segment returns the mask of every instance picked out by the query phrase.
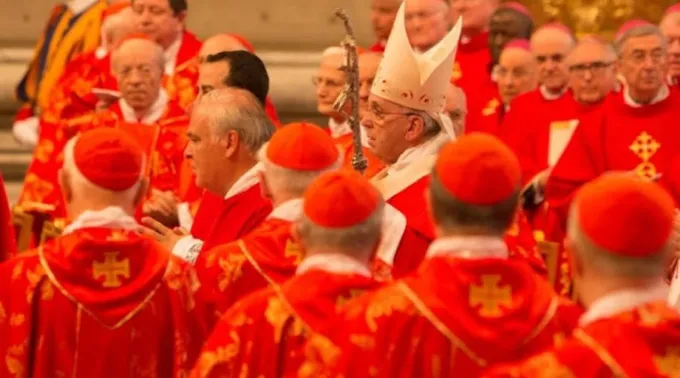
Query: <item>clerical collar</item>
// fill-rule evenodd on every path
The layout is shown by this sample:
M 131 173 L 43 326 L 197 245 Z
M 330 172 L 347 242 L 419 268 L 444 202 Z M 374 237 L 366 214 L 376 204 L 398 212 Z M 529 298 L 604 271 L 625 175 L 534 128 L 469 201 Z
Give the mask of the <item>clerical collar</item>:
M 70 234 L 78 230 L 88 228 L 104 228 L 130 230 L 139 230 L 141 227 L 134 218 L 127 214 L 121 207 L 111 206 L 101 210 L 93 211 L 94 210 L 84 212 L 65 228 L 62 234 L 65 235 Z
M 274 208 L 272 212 L 269 214 L 268 218 L 272 218 L 292 222 L 297 221 L 302 214 L 303 202 L 302 198 L 295 198 L 287 201 Z
M 489 236 L 454 236 L 452 237 L 439 238 L 433 241 L 427 251 L 426 257 L 431 258 L 441 256 L 447 256 L 465 259 L 483 259 L 490 258 L 507 259 L 509 254 L 507 245 L 503 239 L 499 237 Z
M 72 0 L 67 3 L 67 6 L 71 12 L 75 14 L 79 14 L 84 11 L 98 1 L 99 0 Z
M 630 94 L 629 87 L 627 86 L 624 87 L 623 94 L 624 102 L 628 105 L 632 107 L 637 108 L 658 103 L 666 99 L 670 95 L 670 91 L 668 86 L 664 84 L 660 89 L 656 96 L 652 100 L 649 104 L 642 104 L 638 103 L 632 98 Z
M 437 155 L 444 144 L 451 140 L 447 133 L 442 131 L 438 135 L 419 145 L 406 149 L 399 157 L 395 163 L 388 166 L 387 169 L 387 174 L 391 175 L 424 157 L 432 155 Z
M 151 125 L 159 121 L 165 112 L 169 99 L 167 94 L 164 89 L 160 89 L 158 97 L 150 107 L 144 116 L 140 119 L 138 119 L 135 111 L 122 97 L 119 101 L 119 103 L 123 117 L 126 122 L 134 123 L 138 122 L 147 125 Z
M 329 128 L 331 137 L 338 138 L 348 134 L 352 133 L 351 128 L 347 119 L 341 123 L 337 122 L 334 118 L 330 117 L 329 120 Z
M 647 303 L 658 301 L 666 301 L 668 296 L 668 287 L 662 282 L 649 287 L 640 289 L 627 289 L 616 291 L 596 300 L 582 316 L 579 320 L 579 326 L 585 326 L 596 321 L 603 319 L 610 318 L 616 315 L 633 309 Z
M 182 44 L 183 36 L 181 32 L 179 36 L 164 52 L 165 68 L 164 67 L 165 75 L 172 76 L 174 72 L 176 67 L 177 57 Z
M 372 273 L 366 265 L 351 257 L 339 254 L 316 254 L 303 259 L 296 271 L 297 276 L 313 270 L 320 270 L 329 273 L 347 275 L 358 275 L 368 277 L 372 277 Z
M 263 163 L 258 163 L 244 173 L 232 186 L 226 194 L 224 198 L 225 200 L 231 198 L 248 190 L 259 183 L 258 173 L 263 170 Z
M 568 89 L 566 85 L 560 92 L 559 92 L 555 94 L 550 92 L 544 85 L 540 85 L 542 86 L 539 86 L 539 91 L 542 96 L 545 100 L 552 101 L 556 100 L 560 98 L 565 94 Z

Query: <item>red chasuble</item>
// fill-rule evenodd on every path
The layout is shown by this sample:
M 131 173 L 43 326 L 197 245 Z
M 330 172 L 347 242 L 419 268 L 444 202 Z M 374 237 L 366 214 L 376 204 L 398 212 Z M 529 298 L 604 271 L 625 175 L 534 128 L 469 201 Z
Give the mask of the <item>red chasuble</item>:
M 680 315 L 662 302 L 653 302 L 615 316 L 597 321 L 575 330 L 572 336 L 555 348 L 518 364 L 499 367 L 488 373 L 485 377 L 527 378 L 532 377 L 587 377 L 592 378 L 627 377 L 633 378 L 654 377 L 676 378 L 680 370 Z
M 489 80 L 489 82 L 477 84 L 477 88 L 470 92 L 466 92 L 468 108 L 465 123 L 465 133 L 480 132 L 490 133 L 496 135 L 500 132 L 500 125 L 504 116 L 504 109 L 496 83 Z
M 282 285 L 252 294 L 232 307 L 219 322 L 211 336 L 206 343 L 192 374 L 194 378 L 205 377 L 273 378 L 293 375 L 304 359 L 304 345 L 309 336 L 317 332 L 323 332 L 329 319 L 350 299 L 366 291 L 376 289 L 379 284 L 370 278 L 354 274 L 337 274 L 314 269 L 298 275 Z
M 216 246 L 234 241 L 252 231 L 263 222 L 272 210 L 271 202 L 261 196 L 261 187 L 257 184 L 244 191 L 227 199 L 224 199 L 206 191 L 204 195 L 194 221 L 191 232 L 193 237 L 204 241 L 202 251 L 207 251 Z
M 3 178 L 0 173 L 0 263 L 14 256 L 17 247 L 16 244 L 14 228 L 12 222 L 12 216 Z
M 478 90 L 480 83 L 488 83 L 492 81 L 489 72 L 489 67 L 491 63 L 491 58 L 488 47 L 488 32 L 483 32 L 471 37 L 463 37 L 458 47 L 452 77 L 452 82 L 461 88 L 465 92 L 467 96 L 474 96 L 474 93 Z
M 500 259 L 467 260 L 446 256 L 430 258 L 424 262 L 417 274 L 348 303 L 336 321 L 330 325 L 330 341 L 336 346 L 330 352 L 327 346 L 316 351 L 313 343 L 306 362 L 300 370 L 300 377 L 328 376 L 337 377 L 444 377 L 449 376 L 474 377 L 490 365 L 501 362 L 518 360 L 524 356 L 541 351 L 552 346 L 556 335 L 570 332 L 576 324 L 580 311 L 576 306 L 556 296 L 544 279 L 535 274 L 526 264 Z M 328 370 L 330 374 L 322 375 L 318 373 Z
M 59 218 L 65 217 L 61 192 L 58 185 L 57 174 L 63 163 L 63 148 L 67 140 L 81 132 L 100 127 L 122 127 L 131 131 L 134 126 L 149 128 L 139 133 L 135 132 L 137 138 L 151 154 L 149 158 L 148 173 L 152 187 L 161 190 L 178 192 L 180 183 L 179 176 L 183 160 L 183 153 L 186 143 L 186 137 L 185 133 L 188 126 L 188 118 L 186 114 L 177 103 L 171 101 L 167 104 L 164 112 L 159 121 L 151 125 L 131 124 L 126 123 L 119 104 L 116 103 L 104 111 L 88 114 L 64 121 L 61 129 L 65 135 L 59 144 L 49 143 L 49 139 L 42 141 L 34 152 L 34 157 L 26 176 L 19 203 L 30 202 L 44 203 L 55 206 L 54 217 Z
M 651 178 L 666 171 L 670 163 L 680 150 L 680 129 L 674 126 L 680 116 L 680 93 L 671 90 L 669 97 L 657 103 L 634 108 L 624 103 L 623 93 L 613 93 L 608 96 L 600 109 L 583 118 L 577 128 L 561 158 L 552 171 L 546 186 L 546 198 L 564 225 L 573 194 L 580 186 L 607 171 L 631 171 L 644 178 Z
M 182 37 L 181 45 L 177 55 L 174 72 L 171 75 L 164 78 L 163 86 L 166 90 L 170 99 L 177 102 L 182 109 L 186 109 L 192 104 L 198 93 L 197 83 L 198 79 L 198 66 L 193 64 L 197 57 L 199 51 L 202 46 L 202 42 L 193 34 L 184 30 Z
M 197 262 L 196 268 L 201 284 L 201 291 L 205 296 L 205 300 L 211 307 L 211 314 L 216 314 L 215 322 L 220 318 L 222 314 L 241 298 L 251 293 L 275 283 L 279 285 L 293 276 L 302 258 L 302 253 L 299 246 L 295 242 L 291 235 L 292 222 L 274 218 L 268 218 L 254 230 L 240 239 L 202 252 L 201 257 Z
M 0 377 L 158 377 L 176 377 L 186 375 L 198 356 L 205 334 L 205 309 L 193 297 L 199 284 L 191 267 L 171 255 L 153 240 L 128 231 L 88 227 L 46 243 L 41 249 L 30 251 L 0 265 L 0 353 L 4 360 L 0 367 Z

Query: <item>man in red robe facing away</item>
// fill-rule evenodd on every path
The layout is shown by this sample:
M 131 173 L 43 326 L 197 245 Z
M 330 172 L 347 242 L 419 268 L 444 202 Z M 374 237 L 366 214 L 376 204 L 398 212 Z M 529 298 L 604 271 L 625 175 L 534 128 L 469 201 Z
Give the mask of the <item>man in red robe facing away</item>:
M 581 311 L 574 305 L 557 296 L 546 281 L 523 262 L 510 260 L 504 234 L 513 223 L 521 182 L 519 162 L 510 149 L 494 136 L 477 133 L 464 136 L 444 147 L 438 157 L 427 193 L 427 209 L 436 224 L 437 238 L 429 247 L 425 261 L 414 275 L 348 303 L 336 320 L 329 324 L 330 341 L 338 348 L 339 356 L 333 356 L 334 349 L 311 351 L 307 362 L 300 371 L 300 376 L 319 377 L 321 371 L 328 370 L 331 377 L 385 377 L 476 376 L 486 367 L 503 361 L 513 361 L 552 346 L 556 337 L 571 332 Z
M 468 111 L 466 121 L 466 132 L 486 131 L 482 129 L 484 122 L 479 118 L 492 116 L 498 111 L 501 101 L 498 91 L 496 70 L 499 62 L 501 53 L 506 44 L 515 39 L 529 39 L 534 28 L 532 16 L 528 9 L 519 3 L 511 2 L 506 2 L 495 10 L 490 18 L 488 45 L 491 60 L 486 69 L 491 80 L 468 83 L 463 82 L 463 88 L 466 92 L 468 104 Z
M 258 158 L 263 167 L 258 175 L 263 196 L 272 202 L 273 209 L 264 222 L 240 239 L 205 251 L 196 264 L 197 273 L 208 302 L 213 308 L 216 319 L 243 296 L 275 283 L 280 284 L 292 277 L 303 256 L 302 251 L 291 233 L 291 225 L 302 215 L 303 195 L 312 180 L 325 171 L 338 168 L 342 158 L 331 137 L 320 127 L 307 123 L 292 123 L 276 131 L 271 140 L 260 149 Z
M 490 105 L 486 112 L 482 113 L 481 117 L 478 117 L 478 124 L 474 125 L 475 130 L 492 134 L 499 135 L 501 131 L 501 125 L 505 118 L 506 113 L 511 109 L 514 99 L 522 95 L 535 89 L 537 85 L 538 75 L 537 67 L 531 52 L 528 40 L 516 39 L 507 43 L 502 50 L 496 70 L 496 75 L 499 95 L 501 101 Z
M 548 178 L 546 186 L 546 199 L 557 213 L 563 225 L 566 221 L 567 211 L 573 195 L 580 186 L 608 171 L 628 171 L 644 179 L 657 180 L 680 150 L 680 137 L 674 125 L 680 114 L 680 94 L 670 90 L 665 81 L 668 70 L 667 43 L 657 27 L 647 23 L 633 27 L 623 26 L 624 32 L 620 33 L 615 44 L 618 55 L 617 68 L 627 84 L 621 93 L 611 93 L 600 108 L 581 120 L 564 152 Z
M 665 303 L 668 288 L 662 280 L 666 262 L 674 250 L 672 237 L 675 209 L 673 198 L 656 184 L 620 173 L 614 173 L 585 184 L 576 196 L 569 220 L 568 243 L 573 255 L 574 275 L 580 298 L 587 310 L 579 321 L 579 326 L 570 337 L 556 347 L 516 365 L 500 368 L 486 377 L 677 377 L 680 354 L 680 314 Z
M 101 127 L 119 127 L 135 135 L 145 150 L 148 160 L 146 173 L 150 179 L 151 197 L 167 192 L 177 195 L 179 180 L 178 172 L 182 165 L 188 118 L 180 105 L 169 99 L 167 93 L 160 87 L 163 73 L 163 51 L 157 44 L 143 35 L 133 35 L 124 40 L 112 54 L 112 68 L 122 97 L 105 110 L 66 120 L 60 126 L 64 133 L 64 141 L 86 130 Z M 57 182 L 57 174 L 51 170 L 60 167 L 63 158 L 62 146 L 56 146 L 52 151 L 43 151 L 47 157 L 44 164 L 40 159 L 34 160 L 25 181 L 22 198 L 28 201 L 46 203 L 55 206 L 52 216 L 57 219 L 65 216 L 65 211 Z M 144 212 L 169 225 L 176 224 L 176 218 L 168 217 L 153 208 L 145 207 Z M 38 150 L 38 156 L 44 153 Z
M 170 254 L 160 244 L 138 233 L 140 227 L 133 217 L 136 208 L 144 196 L 148 183 L 143 177 L 144 151 L 132 137 L 117 129 L 104 128 L 86 132 L 70 141 L 65 150 L 64 169 L 59 173 L 67 208 L 74 221 L 61 236 L 34 250 L 22 254 L 0 265 L 0 353 L 5 357 L 0 369 L 0 377 L 52 377 L 61 375 L 75 377 L 139 377 L 145 375 L 169 377 L 184 376 L 194 363 L 206 334 L 204 307 L 193 297 L 199 285 L 192 267 Z M 102 359 L 102 352 L 108 353 L 106 359 Z
M 295 223 L 296 232 L 305 255 L 293 278 L 284 284 L 272 283 L 272 287 L 252 294 L 233 306 L 220 321 L 206 344 L 191 377 L 271 378 L 295 375 L 298 368 L 304 360 L 304 344 L 311 335 L 325 330 L 328 322 L 347 301 L 367 291 L 376 289 L 379 285 L 371 276 L 369 263 L 380 239 L 384 202 L 380 194 L 366 179 L 351 171 L 326 172 L 312 182 L 305 194 L 302 216 Z M 226 356 L 222 350 L 234 351 Z
M 257 151 L 269 140 L 275 129 L 262 107 L 262 101 L 246 90 L 238 88 L 215 89 L 199 97 L 192 107 L 191 120 L 187 134 L 189 139 L 185 152 L 185 158 L 190 160 L 196 176 L 196 185 L 212 194 L 208 203 L 205 198 L 197 215 L 193 223 L 191 234 L 182 229 L 170 229 L 149 218 L 142 220 L 147 227 L 146 232 L 156 238 L 175 254 L 192 263 L 199 257 L 199 252 L 237 239 L 249 233 L 262 223 L 272 210 L 271 203 L 262 196 L 258 179 L 261 166 L 257 160 Z
M 660 28 L 668 43 L 668 50 L 669 70 L 668 79 L 670 85 L 676 86 L 680 85 L 680 4 L 677 3 L 667 9 L 659 25 Z
M 371 21 L 374 35 L 376 38 L 376 43 L 368 50 L 375 52 L 381 53 L 384 51 L 386 43 L 390 33 L 398 10 L 400 5 L 400 0 L 371 0 Z

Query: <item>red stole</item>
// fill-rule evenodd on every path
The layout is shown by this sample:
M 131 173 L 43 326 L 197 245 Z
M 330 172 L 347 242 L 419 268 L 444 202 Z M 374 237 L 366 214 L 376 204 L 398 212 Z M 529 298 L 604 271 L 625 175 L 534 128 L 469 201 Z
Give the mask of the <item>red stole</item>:
M 286 376 L 294 376 L 304 357 L 304 344 L 311 335 L 324 330 L 328 322 L 347 301 L 363 292 L 377 288 L 379 284 L 370 278 L 358 275 L 337 274 L 316 270 L 311 270 L 291 279 L 279 287 L 271 288 L 249 296 L 232 307 L 217 325 L 212 335 L 206 343 L 192 374 L 193 377 L 232 376 L 272 378 Z M 223 350 L 229 350 L 228 355 L 224 355 Z
M 192 269 L 187 264 L 172 256 L 154 241 L 129 231 L 98 228 L 80 230 L 56 239 L 37 250 L 30 251 L 0 266 L 0 315 L 11 316 L 11 321 L 0 322 L 0 352 L 7 360 L 0 368 L 0 376 L 15 376 L 52 377 L 58 372 L 66 376 L 135 377 L 145 374 L 156 376 L 176 376 L 186 374 L 198 355 L 205 332 L 205 311 L 201 303 L 193 299 L 198 284 Z M 100 359 L 102 351 L 117 351 L 108 355 L 106 362 Z

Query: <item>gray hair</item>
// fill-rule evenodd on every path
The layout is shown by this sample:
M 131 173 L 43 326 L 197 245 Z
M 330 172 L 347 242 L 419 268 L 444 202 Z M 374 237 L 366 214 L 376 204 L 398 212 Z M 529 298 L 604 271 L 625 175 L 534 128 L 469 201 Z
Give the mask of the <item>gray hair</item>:
M 630 39 L 640 37 L 652 35 L 657 36 L 661 39 L 662 43 L 662 47 L 665 52 L 668 46 L 667 39 L 663 35 L 658 27 L 654 25 L 649 24 L 631 28 L 631 29 L 625 32 L 615 40 L 614 45 L 615 50 L 618 57 L 621 58 L 626 42 Z
M 165 60 L 163 48 L 155 42 L 148 40 L 140 38 L 136 38 L 125 41 L 111 52 L 111 64 L 114 70 L 118 70 L 119 61 L 121 52 L 139 44 L 146 45 L 142 48 L 146 49 L 150 49 L 154 54 L 155 59 L 158 66 L 161 70 L 162 74 L 164 69 L 165 64 Z
M 257 156 L 258 151 L 271 137 L 275 130 L 275 126 L 269 118 L 258 100 L 251 92 L 238 88 L 224 88 L 211 91 L 200 97 L 196 102 L 192 110 L 192 116 L 198 113 L 207 118 L 213 135 L 218 139 L 226 136 L 229 131 L 236 131 L 240 139 L 246 146 L 253 156 Z
M 424 124 L 423 127 L 423 136 L 427 139 L 431 138 L 437 135 L 441 132 L 442 128 L 441 126 L 431 115 L 424 111 L 415 109 L 409 109 L 414 115 L 418 116 L 422 119 Z
M 303 214 L 297 223 L 297 229 L 304 245 L 310 248 L 327 248 L 331 250 L 341 250 L 351 256 L 358 257 L 364 257 L 365 253 L 373 251 L 380 239 L 385 203 L 381 200 L 377 208 L 372 215 L 362 222 L 354 226 L 340 229 L 335 229 L 324 227 L 317 225 L 310 220 Z
M 597 246 L 589 237 L 582 232 L 578 220 L 578 208 L 572 207 L 568 221 L 568 235 L 574 246 L 574 253 L 578 254 L 589 267 L 598 272 L 609 275 L 635 279 L 646 278 L 657 278 L 663 275 L 665 268 L 665 263 L 668 253 L 672 247 L 672 241 L 670 238 L 666 245 L 659 251 L 651 256 L 647 257 L 631 257 L 621 256 Z

